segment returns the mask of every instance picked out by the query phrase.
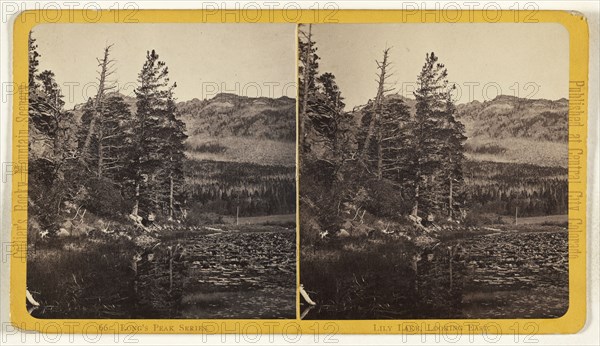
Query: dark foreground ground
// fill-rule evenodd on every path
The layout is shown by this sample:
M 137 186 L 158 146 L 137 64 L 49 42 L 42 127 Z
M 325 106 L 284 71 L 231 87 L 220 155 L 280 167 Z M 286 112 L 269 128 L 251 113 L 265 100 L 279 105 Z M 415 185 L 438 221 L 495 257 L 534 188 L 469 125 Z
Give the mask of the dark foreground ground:
M 30 248 L 28 259 L 28 289 L 42 306 L 31 311 L 32 316 L 40 318 L 270 318 L 295 318 L 296 254 L 295 230 L 279 225 L 246 225 L 238 227 L 230 226 L 223 227 L 197 228 L 158 235 L 159 244 L 142 250 L 129 237 L 70 237 L 40 241 Z M 143 258 L 134 265 L 132 259 L 136 252 Z M 167 248 L 175 249 L 179 246 L 182 250 L 173 255 Z
M 309 248 L 303 248 L 301 259 L 301 281 L 318 305 L 312 308 L 304 306 L 304 319 L 409 319 L 432 318 L 550 318 L 562 316 L 568 310 L 568 232 L 562 227 L 528 226 L 513 230 L 509 228 L 488 230 L 480 234 L 448 239 L 425 251 L 417 250 L 423 257 L 418 261 L 414 261 L 415 247 L 404 239 L 341 239 Z

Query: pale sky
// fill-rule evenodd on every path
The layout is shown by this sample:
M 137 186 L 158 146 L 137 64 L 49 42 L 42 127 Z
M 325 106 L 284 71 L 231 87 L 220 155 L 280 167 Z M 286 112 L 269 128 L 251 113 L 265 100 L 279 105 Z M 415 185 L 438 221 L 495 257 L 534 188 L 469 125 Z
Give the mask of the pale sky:
M 296 41 L 294 24 L 201 24 L 44 24 L 33 28 L 33 36 L 37 39 L 38 51 L 41 55 L 39 70 L 49 69 L 53 71 L 65 97 L 67 109 L 86 100 L 96 92 L 97 63 L 96 58 L 101 56 L 106 43 L 114 44 L 111 55 L 116 61 L 116 79 L 124 94 L 133 95 L 136 80 L 146 58 L 146 51 L 154 48 L 169 69 L 170 82 L 178 82 L 175 95 L 180 102 L 196 98 L 210 98 L 219 92 L 229 92 L 254 97 L 258 96 L 279 97 L 283 95 L 295 98 Z
M 332 72 L 336 78 L 348 108 L 364 104 L 376 94 L 376 59 L 381 61 L 384 47 L 393 47 L 390 52 L 394 75 L 391 79 L 395 84 L 396 90 L 411 98 L 418 75 L 425 61 L 425 53 L 433 51 L 448 70 L 449 80 L 457 84 L 462 94 L 457 103 L 469 102 L 469 90 L 473 99 L 482 101 L 493 98 L 500 92 L 506 95 L 534 98 L 558 99 L 568 97 L 569 65 L 569 42 L 568 33 L 562 25 L 541 23 L 533 24 L 320 24 L 312 26 L 313 37 L 318 47 L 319 63 L 319 73 Z

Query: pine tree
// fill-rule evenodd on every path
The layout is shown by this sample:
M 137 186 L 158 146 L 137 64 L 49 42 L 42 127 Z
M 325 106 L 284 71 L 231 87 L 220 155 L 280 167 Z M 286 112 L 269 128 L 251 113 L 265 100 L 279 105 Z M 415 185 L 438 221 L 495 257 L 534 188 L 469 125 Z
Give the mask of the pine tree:
M 389 97 L 382 103 L 381 110 L 380 129 L 381 137 L 380 141 L 381 145 L 382 175 L 386 178 L 395 182 L 398 186 L 402 186 L 410 175 L 409 167 L 406 163 L 412 150 L 410 133 L 411 129 L 411 118 L 408 108 L 402 99 L 399 98 Z
M 71 159 L 75 157 L 76 142 L 75 138 L 76 130 L 76 125 L 74 119 L 74 114 L 63 109 L 64 104 L 62 92 L 55 79 L 55 75 L 52 71 L 46 70 L 35 76 L 36 84 L 35 89 L 30 89 L 29 108 L 29 124 L 30 134 L 29 139 L 30 147 L 40 148 L 41 147 L 48 148 L 51 150 L 33 150 L 32 154 L 34 158 L 41 153 L 41 158 L 54 165 L 55 173 L 61 174 L 60 166 L 64 164 L 66 159 Z
M 318 49 L 312 35 L 310 24 L 307 30 L 301 29 L 299 40 L 299 95 L 300 139 L 299 147 L 301 152 L 301 171 L 305 172 L 305 167 L 314 164 L 321 167 L 301 174 L 311 180 L 318 176 L 329 184 L 339 179 L 338 173 L 349 156 L 350 132 L 352 115 L 344 110 L 345 105 L 333 74 L 327 72 L 320 75 L 318 70 L 320 57 L 316 53 Z
M 442 168 L 439 173 L 443 182 L 443 187 L 444 195 L 447 196 L 447 203 L 445 207 L 446 213 L 450 219 L 453 219 L 456 211 L 463 206 L 463 190 L 464 186 L 463 167 L 463 162 L 465 161 L 464 148 L 464 143 L 467 138 L 464 134 L 465 130 L 464 125 L 455 118 L 456 112 L 456 108 L 451 98 L 451 93 L 446 94 L 446 105 L 444 133 L 445 139 L 442 148 Z
M 384 98 L 378 107 L 373 101 L 366 105 L 361 111 L 361 120 L 363 131 L 358 138 L 363 148 L 369 125 L 378 114 L 378 119 L 374 122 L 373 129 L 374 134 L 372 144 L 367 152 L 364 164 L 370 174 L 380 180 L 384 178 L 393 181 L 398 187 L 410 180 L 410 167 L 407 163 L 411 150 L 411 118 L 408 108 L 402 99 L 393 95 Z
M 417 102 L 414 126 L 414 151 L 412 157 L 414 180 L 413 184 L 414 198 L 413 214 L 417 215 L 421 207 L 427 213 L 438 212 L 445 208 L 451 218 L 456 201 L 455 195 L 462 180 L 462 163 L 464 159 L 464 126 L 453 117 L 456 111 L 451 99 L 451 92 L 453 88 L 449 86 L 447 78 L 448 74 L 444 65 L 438 62 L 438 57 L 432 53 L 426 55 L 426 61 L 418 78 L 419 88 L 414 93 Z
M 54 137 L 56 132 L 64 104 L 63 97 L 60 88 L 55 80 L 55 76 L 52 71 L 46 70 L 34 76 L 34 88 L 30 90 L 30 120 L 33 126 L 47 136 Z
M 163 175 L 168 188 L 166 196 L 168 196 L 165 202 L 168 207 L 167 213 L 170 220 L 174 220 L 176 208 L 177 206 L 180 210 L 183 208 L 182 204 L 185 199 L 185 195 L 183 191 L 184 181 L 183 162 L 185 158 L 184 149 L 184 142 L 187 138 L 185 124 L 178 117 L 173 91 L 174 85 L 169 91 L 167 102 L 167 106 L 164 116 L 164 130 L 163 137 L 165 141 L 161 151 L 164 168 Z
M 169 86 L 168 69 L 165 63 L 159 60 L 159 55 L 153 50 L 147 53 L 147 59 L 138 75 L 139 87 L 135 90 L 137 111 L 134 127 L 135 148 L 132 152 L 131 163 L 133 183 L 134 207 L 131 215 L 138 216 L 139 209 L 144 208 L 149 212 L 169 209 L 168 213 L 172 216 L 175 205 L 175 194 L 182 181 L 182 171 L 181 164 L 183 157 L 183 143 L 185 139 L 183 123 L 176 118 L 173 91 L 175 85 Z M 166 203 L 164 196 L 169 196 Z
M 350 152 L 349 147 L 350 143 L 350 130 L 352 117 L 350 113 L 344 111 L 344 105 L 343 98 L 335 80 L 335 76 L 331 73 L 327 72 L 316 78 L 316 91 L 308 104 L 309 112 L 307 112 L 307 116 L 310 126 L 307 126 L 307 130 L 313 133 L 313 140 L 320 142 L 326 149 L 323 153 L 318 155 L 320 160 L 328 163 L 333 167 L 332 172 L 334 176 L 341 167 Z
M 329 72 L 325 72 L 316 78 L 317 85 L 317 89 L 324 97 L 324 103 L 328 105 L 332 109 L 339 111 L 343 110 L 345 106 L 344 99 L 341 95 L 341 92 L 339 88 L 335 79 L 335 75 Z
M 41 55 L 37 52 L 37 44 L 35 44 L 36 40 L 32 35 L 34 31 L 30 31 L 28 38 L 28 84 L 30 93 L 34 92 L 37 86 L 36 78 L 39 64 L 39 60 L 38 60 Z

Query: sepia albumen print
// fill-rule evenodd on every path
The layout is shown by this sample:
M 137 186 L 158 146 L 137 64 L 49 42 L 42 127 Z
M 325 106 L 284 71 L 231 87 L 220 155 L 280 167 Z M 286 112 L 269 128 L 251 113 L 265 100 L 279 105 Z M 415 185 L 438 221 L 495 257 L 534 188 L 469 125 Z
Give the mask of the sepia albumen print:
M 300 272 L 301 318 L 307 320 L 546 318 L 561 317 L 568 308 L 568 81 L 569 67 L 568 34 L 560 24 L 327 24 L 299 25 L 296 38 L 293 25 L 188 24 L 86 25 L 38 25 L 29 36 L 29 166 L 27 307 L 32 316 L 42 318 L 294 318 L 296 314 L 296 150 L 300 158 Z M 296 141 L 296 106 L 300 136 Z

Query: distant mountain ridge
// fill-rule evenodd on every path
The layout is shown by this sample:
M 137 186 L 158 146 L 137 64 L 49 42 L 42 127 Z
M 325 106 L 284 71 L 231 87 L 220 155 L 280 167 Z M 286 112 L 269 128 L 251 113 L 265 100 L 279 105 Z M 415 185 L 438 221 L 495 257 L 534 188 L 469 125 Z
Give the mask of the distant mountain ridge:
M 265 97 L 254 98 L 227 93 L 221 93 L 210 99 L 200 100 L 195 98 L 189 101 L 179 102 L 177 107 L 182 120 L 186 123 L 188 136 L 186 143 L 190 157 L 209 160 L 254 163 L 268 165 L 295 166 L 296 110 L 296 104 L 295 99 L 284 97 L 274 99 Z
M 471 136 L 476 137 L 485 136 L 491 138 L 508 138 L 512 137 L 525 138 L 555 142 L 568 142 L 568 113 L 569 101 L 563 98 L 555 101 L 543 99 L 527 99 L 504 95 L 501 95 L 492 100 L 483 102 L 475 101 L 464 104 L 457 105 L 457 111 L 460 119 L 466 126 Z
M 183 120 L 197 133 L 204 133 L 214 137 L 240 136 L 261 139 L 295 141 L 295 111 L 296 107 L 295 100 L 284 96 L 276 99 L 263 97 L 253 98 L 227 93 L 220 93 L 211 99 L 205 100 L 194 99 L 178 103 L 177 108 Z

